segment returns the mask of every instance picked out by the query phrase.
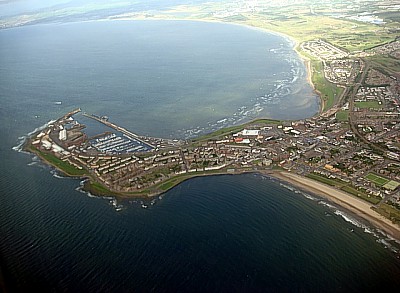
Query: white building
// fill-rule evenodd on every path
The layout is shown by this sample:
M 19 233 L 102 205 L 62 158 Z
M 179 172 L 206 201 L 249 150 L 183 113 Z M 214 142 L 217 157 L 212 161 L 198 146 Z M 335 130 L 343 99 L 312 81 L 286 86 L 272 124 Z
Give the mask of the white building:
M 258 136 L 258 135 L 260 131 L 258 130 L 249 130 L 245 129 L 242 131 L 242 135 L 245 136 Z
M 62 129 L 59 133 L 59 140 L 64 141 L 67 139 L 67 133 L 66 129 Z

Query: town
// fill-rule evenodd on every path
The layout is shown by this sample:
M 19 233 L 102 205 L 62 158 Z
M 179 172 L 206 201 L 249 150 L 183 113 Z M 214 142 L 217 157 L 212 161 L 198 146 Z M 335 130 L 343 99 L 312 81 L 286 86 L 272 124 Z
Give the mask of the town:
M 84 131 L 85 125 L 79 123 L 74 117 L 81 109 L 74 110 L 52 123 L 45 129 L 35 134 L 30 141 L 30 150 L 49 160 L 42 154 L 52 154 L 52 164 L 70 175 L 88 176 L 91 180 L 91 192 L 110 193 L 122 196 L 148 196 L 162 193 L 188 178 L 213 174 L 235 174 L 280 169 L 313 179 L 358 197 L 372 204 L 383 214 L 389 209 L 398 209 L 400 205 L 400 142 L 399 138 L 400 120 L 400 102 L 397 78 L 371 67 L 358 57 L 352 57 L 344 51 L 320 39 L 302 44 L 302 49 L 309 55 L 322 61 L 324 65 L 323 74 L 327 80 L 344 88 L 343 93 L 331 108 L 314 117 L 298 121 L 280 121 L 261 119 L 215 132 L 189 141 L 164 139 L 139 136 L 108 121 L 108 117 L 101 117 L 84 113 L 83 115 L 109 127 L 110 131 L 88 138 Z M 396 44 L 383 46 L 374 50 L 396 50 Z

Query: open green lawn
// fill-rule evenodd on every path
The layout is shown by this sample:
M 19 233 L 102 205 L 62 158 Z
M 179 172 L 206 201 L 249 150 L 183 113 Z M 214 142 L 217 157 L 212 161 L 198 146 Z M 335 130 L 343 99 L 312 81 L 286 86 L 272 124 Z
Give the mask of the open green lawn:
M 223 173 L 225 174 L 223 170 L 211 170 L 207 171 L 201 171 L 189 173 L 187 173 L 175 176 L 155 186 L 155 188 L 160 189 L 158 190 L 166 191 L 177 185 L 182 182 L 188 179 L 198 176 L 215 175 Z
M 312 67 L 312 81 L 317 91 L 319 91 L 324 104 L 323 110 L 325 111 L 331 108 L 335 103 L 339 97 L 343 90 L 343 88 L 337 86 L 327 81 L 324 75 L 323 66 L 322 62 L 318 61 L 313 61 L 311 65 Z
M 389 182 L 390 180 L 377 175 L 372 173 L 369 173 L 369 174 L 365 176 L 365 178 L 379 186 L 382 186 Z
M 92 193 L 96 195 L 103 195 L 116 194 L 114 193 L 101 184 L 97 182 L 92 182 L 92 179 L 91 181 L 86 183 L 85 185 L 85 189 Z
M 244 129 L 244 125 L 237 125 L 239 126 L 234 126 L 221 129 L 211 133 L 205 135 L 194 139 L 193 142 L 207 140 L 211 138 L 218 137 L 225 135 L 230 135 L 230 134 L 238 132 Z
M 43 152 L 36 148 L 32 146 L 30 146 L 30 150 L 35 153 L 40 157 L 45 160 L 50 164 L 58 168 L 64 172 L 68 175 L 73 176 L 82 176 L 87 174 L 87 171 L 84 169 L 79 169 L 66 162 L 63 161 L 52 154 L 47 153 Z
M 355 102 L 355 107 L 362 108 L 369 108 L 378 109 L 382 108 L 382 105 L 377 101 L 362 101 L 360 102 Z
M 375 204 L 379 203 L 381 199 L 375 196 L 370 196 L 367 194 L 358 190 L 351 186 L 343 186 L 341 189 L 346 192 L 353 195 L 358 197 L 373 204 Z
M 375 196 L 371 196 L 367 194 L 361 190 L 359 190 L 339 179 L 333 179 L 327 178 L 317 174 L 311 173 L 306 176 L 307 177 L 317 181 L 321 182 L 325 184 L 339 188 L 344 191 L 350 194 L 358 197 L 373 204 L 376 204 L 380 202 L 381 198 Z
M 393 191 L 394 190 L 400 186 L 400 184 L 399 182 L 388 179 L 372 173 L 369 173 L 365 178 L 373 182 L 377 185 L 389 190 Z
M 241 125 L 223 128 L 219 130 L 217 130 L 211 133 L 201 136 L 197 138 L 193 139 L 194 142 L 207 140 L 212 138 L 216 138 L 231 134 L 236 133 L 242 130 L 247 127 L 251 126 L 252 125 L 258 125 L 265 124 L 263 125 L 274 124 L 278 124 L 282 122 L 280 120 L 266 119 L 257 119 Z
M 396 223 L 400 223 L 400 210 L 399 210 L 391 205 L 384 203 L 385 204 L 381 204 L 378 208 L 372 208 L 375 210 L 379 213 L 385 217 L 390 219 L 392 222 Z
M 158 188 L 163 191 L 166 191 L 177 185 L 182 182 L 188 178 L 190 177 L 188 176 L 178 176 L 170 179 L 165 182 L 162 183 Z
M 388 182 L 383 185 L 384 188 L 389 190 L 393 191 L 399 187 L 400 185 L 400 183 L 395 181 L 392 181 L 392 180 Z
M 336 119 L 341 122 L 347 122 L 349 117 L 349 111 L 345 110 L 341 110 L 336 113 Z
M 400 60 L 394 58 L 389 56 L 379 55 L 374 55 L 376 56 L 372 56 L 368 57 L 368 60 L 372 61 L 380 65 L 381 67 L 386 68 L 390 68 L 392 72 L 393 71 L 396 72 L 400 72 Z
M 323 176 L 318 175 L 313 173 L 311 173 L 305 176 L 315 180 L 326 184 L 331 186 L 335 186 L 338 185 L 338 181 L 337 183 L 335 180 L 327 178 Z

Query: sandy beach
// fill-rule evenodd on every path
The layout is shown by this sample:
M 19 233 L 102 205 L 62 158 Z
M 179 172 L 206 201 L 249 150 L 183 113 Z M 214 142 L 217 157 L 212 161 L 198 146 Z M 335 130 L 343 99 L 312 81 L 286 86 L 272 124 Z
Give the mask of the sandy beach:
M 304 177 L 291 173 L 280 171 L 276 171 L 271 173 L 268 173 L 268 175 L 287 182 L 295 186 L 325 198 L 339 205 L 349 211 L 353 214 L 365 220 L 371 224 L 397 240 L 400 241 L 400 227 L 371 209 L 372 205 L 349 194 L 326 185 Z

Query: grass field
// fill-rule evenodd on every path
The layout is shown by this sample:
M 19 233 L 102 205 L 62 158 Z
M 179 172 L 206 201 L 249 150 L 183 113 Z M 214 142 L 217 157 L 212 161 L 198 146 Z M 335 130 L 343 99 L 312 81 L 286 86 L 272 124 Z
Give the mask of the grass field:
M 375 196 L 371 196 L 367 194 L 362 190 L 359 190 L 339 179 L 333 179 L 327 178 L 317 174 L 311 173 L 306 176 L 306 177 L 310 178 L 328 185 L 339 188 L 344 191 L 361 199 L 371 203 L 376 204 L 380 202 L 381 198 Z
M 389 56 L 377 55 L 376 56 L 372 56 L 368 57 L 368 60 L 370 60 L 374 62 L 384 68 L 389 68 L 393 71 L 396 72 L 400 72 L 400 60 L 398 60 L 394 58 Z
M 96 195 L 107 195 L 114 194 L 114 193 L 101 184 L 97 182 L 87 181 L 85 184 L 85 190 L 86 190 Z
M 400 210 L 399 210 L 394 207 L 386 203 L 381 205 L 377 208 L 372 208 L 376 211 L 385 217 L 389 218 L 393 223 L 400 223 Z
M 341 122 L 347 122 L 349 117 L 349 112 L 346 110 L 341 110 L 336 113 L 336 119 Z
M 284 33 L 290 35 L 300 42 L 314 39 L 323 38 L 336 45 L 350 51 L 367 49 L 394 39 L 390 34 L 381 27 L 366 23 L 361 23 L 343 19 L 339 19 L 321 15 L 313 16 L 308 14 L 309 10 L 306 9 L 302 11 L 296 10 L 295 6 L 291 7 L 287 7 L 281 11 L 277 10 L 267 15 L 255 14 L 246 14 L 247 20 L 242 23 L 257 27 L 264 28 Z
M 399 187 L 400 185 L 400 183 L 383 177 L 377 175 L 372 173 L 369 173 L 365 178 L 371 181 L 376 184 L 376 185 L 392 191 Z
M 66 162 L 65 162 L 53 155 L 49 153 L 45 153 L 36 148 L 32 146 L 30 146 L 30 150 L 35 153 L 40 157 L 45 160 L 50 164 L 61 170 L 67 174 L 67 175 L 74 176 L 82 176 L 87 174 L 87 171 L 84 169 L 79 169 Z
M 325 111 L 331 108 L 334 104 L 343 90 L 343 88 L 338 87 L 334 84 L 333 84 L 326 80 L 323 70 L 323 66 L 322 62 L 318 61 L 319 62 L 312 61 L 312 81 L 317 91 L 319 91 L 322 99 L 324 103 L 324 107 L 323 110 Z
M 369 173 L 365 178 L 379 186 L 382 186 L 389 182 L 390 180 L 377 175 L 372 173 Z
M 264 125 L 273 124 L 278 124 L 282 122 L 280 120 L 266 119 L 257 119 L 241 125 L 239 125 L 233 126 L 220 129 L 208 134 L 206 134 L 197 138 L 193 139 L 194 142 L 207 140 L 213 138 L 217 138 L 225 135 L 229 135 L 240 131 L 247 127 L 254 125 L 259 125 L 266 124 Z
M 393 191 L 399 187 L 400 185 L 400 183 L 395 181 L 391 181 L 393 180 L 390 181 L 383 185 L 384 188 L 389 190 Z
M 338 184 L 338 182 L 332 179 L 327 178 L 313 173 L 311 173 L 305 176 L 315 180 L 326 184 L 332 186 L 337 186 Z
M 363 192 L 360 191 L 351 186 L 343 186 L 341 189 L 346 192 L 358 197 L 373 204 L 375 204 L 379 203 L 381 199 L 377 197 L 373 196 L 369 196 Z
M 355 102 L 355 107 L 362 108 L 370 108 L 377 109 L 382 108 L 382 105 L 377 101 L 363 101 L 361 102 Z

